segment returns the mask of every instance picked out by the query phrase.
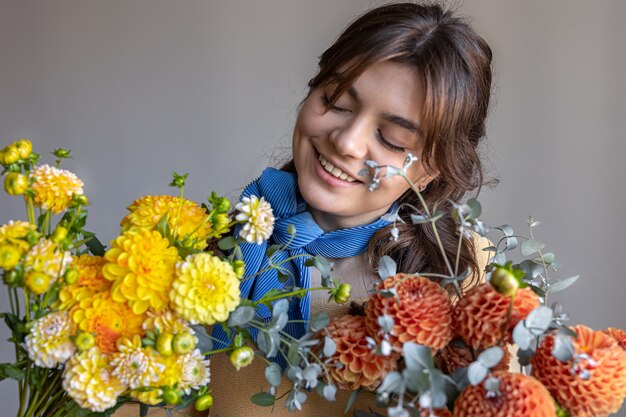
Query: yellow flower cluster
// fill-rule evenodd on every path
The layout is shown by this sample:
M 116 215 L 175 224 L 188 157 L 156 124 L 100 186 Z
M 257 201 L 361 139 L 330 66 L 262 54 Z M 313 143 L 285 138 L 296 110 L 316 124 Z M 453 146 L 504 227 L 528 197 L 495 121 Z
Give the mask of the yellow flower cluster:
M 122 231 L 143 229 L 148 230 L 154 230 L 163 217 L 167 215 L 167 223 L 177 240 L 187 238 L 194 248 L 202 250 L 206 248 L 208 239 L 212 234 L 212 227 L 205 209 L 194 202 L 178 197 L 166 195 L 160 196 L 145 196 L 135 201 L 127 209 L 131 212 L 121 221 Z
M 67 209 L 71 202 L 74 195 L 83 195 L 83 182 L 72 172 L 47 165 L 41 165 L 34 168 L 31 172 L 31 176 L 33 180 L 31 187 L 35 193 L 34 201 L 36 205 L 44 209 L 51 210 L 53 214 L 58 214 Z
M 71 337 L 73 333 L 73 325 L 66 311 L 61 311 L 48 314 L 34 322 L 32 327 L 25 339 L 27 351 L 29 356 L 35 363 L 38 366 L 46 368 L 54 368 L 59 364 L 63 364 L 75 353 L 76 349 Z
M 32 247 L 28 252 L 24 260 L 24 269 L 27 274 L 32 271 L 40 272 L 47 275 L 50 279 L 50 283 L 56 282 L 57 278 L 62 277 L 72 260 L 72 254 L 68 251 L 64 251 L 55 243 L 42 237 L 39 242 Z
M 170 246 L 169 241 L 156 231 L 140 230 L 136 231 L 127 231 L 111 242 L 111 248 L 104 255 L 108 263 L 103 268 L 103 273 L 106 278 L 114 283 L 111 292 L 115 301 L 128 303 L 135 314 L 143 314 L 150 308 L 157 312 L 165 309 L 169 301 L 168 294 L 170 290 L 174 272 L 174 267 L 178 259 L 178 254 L 176 248 Z
M 116 404 L 118 398 L 127 388 L 113 375 L 108 356 L 97 347 L 93 347 L 74 356 L 66 363 L 63 376 L 63 388 L 76 402 L 80 406 L 98 412 L 104 411 Z
M 29 243 L 26 240 L 26 236 L 31 232 L 35 232 L 36 226 L 28 222 L 20 221 L 14 221 L 10 220 L 7 224 L 0 226 L 0 245 L 10 245 L 18 249 L 22 255 L 28 251 L 30 247 Z
M 227 319 L 230 312 L 238 306 L 240 300 L 239 281 L 229 263 L 207 253 L 199 253 L 188 257 L 176 265 L 176 276 L 172 284 L 172 289 L 170 293 L 170 301 L 172 309 L 179 315 L 193 324 L 199 323 L 209 325 Z
M 165 365 L 160 361 L 160 357 L 156 351 L 150 347 L 143 348 L 141 338 L 138 334 L 130 338 L 122 338 L 118 340 L 118 352 L 113 353 L 111 363 L 113 370 L 113 375 L 117 377 L 120 381 L 131 389 L 135 389 L 146 386 L 150 386 L 158 381 L 161 373 L 165 370 Z
M 180 334 L 187 333 L 194 334 L 194 332 L 187 322 L 170 310 L 166 310 L 159 313 L 147 312 L 147 317 L 143 323 L 143 329 L 146 331 L 153 331 L 158 330 L 159 333 L 163 333 L 167 332 L 173 334 Z
M 97 293 L 108 291 L 113 284 L 103 276 L 102 269 L 106 261 L 103 257 L 87 255 L 82 255 L 74 258 L 70 266 L 76 270 L 78 274 L 78 279 L 76 283 L 64 286 L 59 293 L 59 303 L 55 306 L 60 309 L 65 310 L 70 308 L 77 303 L 90 297 Z

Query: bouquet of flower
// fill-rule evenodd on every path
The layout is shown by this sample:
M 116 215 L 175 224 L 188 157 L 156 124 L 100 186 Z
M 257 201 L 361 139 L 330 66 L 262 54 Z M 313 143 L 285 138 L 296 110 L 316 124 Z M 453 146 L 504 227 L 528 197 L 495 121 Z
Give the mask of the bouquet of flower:
M 354 391 L 350 403 L 363 391 L 375 391 L 377 405 L 387 409 L 387 415 L 397 417 L 420 416 L 491 417 L 550 416 L 590 417 L 608 415 L 619 410 L 626 395 L 626 332 L 613 328 L 595 331 L 583 325 L 566 326 L 567 316 L 557 302 L 548 308 L 548 297 L 572 284 L 578 277 L 554 280 L 550 274 L 556 270 L 554 253 L 544 252 L 544 244 L 534 238 L 533 230 L 540 222 L 529 218 L 529 237 L 517 235 L 508 224 L 490 229 L 479 219 L 481 208 L 478 201 L 471 199 L 464 204 L 457 204 L 452 214 L 460 230 L 460 239 L 474 239 L 493 230 L 501 233 L 495 244 L 479 249 L 490 252 L 491 258 L 486 270 L 486 281 L 464 291 L 462 284 L 471 271 L 457 271 L 454 259 L 448 260 L 440 247 L 450 273 L 445 275 L 422 272 L 407 274 L 396 271 L 396 265 L 389 257 L 382 257 L 379 266 L 380 281 L 375 285 L 362 316 L 344 316 L 333 320 L 322 333 L 333 339 L 338 349 L 325 360 L 333 383 L 341 389 Z M 406 169 L 416 159 L 409 155 L 403 169 L 368 163 L 372 189 L 386 176 L 400 175 L 408 181 L 420 198 L 423 208 L 411 215 L 413 223 L 430 223 L 437 236 L 437 220 L 442 216 L 426 206 L 418 190 L 406 175 Z M 524 260 L 514 262 L 506 258 L 519 246 Z M 370 413 L 356 411 L 355 416 L 379 416 L 370 409 Z M 456 295 L 454 303 L 445 288 L 452 288 Z M 403 221 L 395 212 L 388 217 L 395 222 Z M 395 225 L 390 238 L 398 238 Z
M 17 381 L 19 393 L 18 417 L 110 416 L 117 408 L 130 401 L 140 402 L 143 416 L 149 406 L 165 407 L 168 414 L 193 403 L 199 411 L 208 409 L 213 401 L 210 390 L 210 353 L 228 353 L 236 369 L 249 365 L 256 353 L 272 359 L 285 341 L 281 332 L 287 322 L 287 297 L 304 294 L 307 290 L 277 290 L 254 302 L 240 298 L 239 283 L 245 269 L 238 242 L 261 243 L 271 235 L 274 218 L 268 202 L 253 195 L 236 205 L 237 217 L 232 219 L 229 200 L 212 193 L 207 204 L 200 205 L 183 197 L 186 175 L 173 174 L 172 186 L 180 190 L 179 196 L 148 196 L 138 199 L 128 207 L 129 213 L 121 222 L 121 231 L 107 250 L 86 227 L 88 200 L 83 191 L 83 183 L 76 175 L 59 167 L 70 151 L 59 149 L 55 150 L 56 166 L 41 165 L 30 141 L 23 139 L 0 150 L 6 193 L 24 198 L 28 221 L 12 221 L 0 227 L 0 269 L 9 292 L 10 311 L 1 315 L 12 332 L 11 342 L 15 345 L 15 362 L 0 364 L 0 379 L 11 378 Z M 205 326 L 220 326 L 226 329 L 230 337 L 227 348 L 214 350 Z M 349 297 L 350 287 L 326 279 L 326 289 L 339 300 Z M 266 373 L 276 386 L 281 377 L 280 367 L 271 362 Z M 271 320 L 263 321 L 254 316 L 262 305 L 272 309 Z M 251 327 L 264 336 L 258 346 L 250 332 Z M 299 353 L 302 357 L 311 352 L 311 344 L 303 343 Z M 238 237 L 227 236 L 235 224 L 241 225 Z M 312 259 L 310 263 L 328 269 L 323 259 Z M 217 254 L 218 247 L 229 255 Z M 282 247 L 271 247 L 273 254 Z M 323 317 L 316 328 L 324 326 Z

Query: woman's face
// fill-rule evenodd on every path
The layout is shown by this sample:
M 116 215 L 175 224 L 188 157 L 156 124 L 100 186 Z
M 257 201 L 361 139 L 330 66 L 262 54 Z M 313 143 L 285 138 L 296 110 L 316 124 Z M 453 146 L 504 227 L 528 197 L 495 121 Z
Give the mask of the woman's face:
M 422 140 L 419 120 L 424 99 L 424 92 L 420 77 L 415 69 L 394 62 L 385 62 L 376 65 L 365 71 L 355 82 L 349 90 L 340 96 L 332 108 L 326 112 L 325 105 L 337 84 L 333 82 L 312 90 L 300 108 L 293 135 L 293 155 L 298 177 L 299 189 L 317 223 L 326 231 L 366 224 L 378 219 L 409 187 L 406 181 L 399 176 L 383 179 L 376 190 L 369 191 L 369 178 L 357 176 L 365 168 L 365 160 L 374 160 L 380 165 L 390 165 L 401 168 L 409 151 L 421 160 Z M 433 177 L 428 177 L 420 160 L 408 169 L 408 176 L 419 185 L 424 185 Z

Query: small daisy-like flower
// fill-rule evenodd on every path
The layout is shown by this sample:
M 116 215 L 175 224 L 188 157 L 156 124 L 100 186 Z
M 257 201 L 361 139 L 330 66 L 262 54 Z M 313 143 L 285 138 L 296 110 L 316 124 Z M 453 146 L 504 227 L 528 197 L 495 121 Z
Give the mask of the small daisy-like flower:
M 260 244 L 265 240 L 269 239 L 272 234 L 275 220 L 271 206 L 263 197 L 259 198 L 255 196 L 243 197 L 241 201 L 234 208 L 240 212 L 236 216 L 236 220 L 244 223 L 239 233 L 242 238 L 248 242 Z
M 34 181 L 31 187 L 35 193 L 34 201 L 36 205 L 44 209 L 51 210 L 54 214 L 58 214 L 67 209 L 71 202 L 74 195 L 83 195 L 83 182 L 72 172 L 47 165 L 36 166 L 30 173 Z
M 68 251 L 64 251 L 55 243 L 49 240 L 43 238 L 28 251 L 24 260 L 24 269 L 26 273 L 33 271 L 42 272 L 50 277 L 50 283 L 54 283 L 58 277 L 62 277 L 72 260 L 72 254 Z
M 29 334 L 25 338 L 26 346 L 29 356 L 35 363 L 38 366 L 46 368 L 55 368 L 58 364 L 62 364 L 76 352 L 76 348 L 71 338 L 73 331 L 73 325 L 66 311 L 50 313 L 34 322 Z
M 25 239 L 29 232 L 33 232 L 36 230 L 36 226 L 28 222 L 20 221 L 14 221 L 10 220 L 7 224 L 0 226 L 0 245 L 7 244 L 15 247 L 19 249 L 21 254 L 26 253 L 31 247 Z
M 166 214 L 170 231 L 175 232 L 175 237 L 182 240 L 186 237 L 194 242 L 192 247 L 202 250 L 206 248 L 208 239 L 212 234 L 212 225 L 208 218 L 206 210 L 194 202 L 183 198 L 166 195 L 159 196 L 145 196 L 133 202 L 127 209 L 131 212 L 121 221 L 122 231 L 143 229 L 148 230 L 155 230 L 157 225 Z
M 192 389 L 198 389 L 203 386 L 207 385 L 210 381 L 210 360 L 202 357 L 201 351 L 197 349 L 185 355 L 181 355 L 179 360 L 182 364 L 181 368 L 182 370 L 181 381 L 181 387 L 188 395 Z
M 81 407 L 97 412 L 102 412 L 115 405 L 119 396 L 127 389 L 112 373 L 112 369 L 109 363 L 109 357 L 96 347 L 92 348 L 72 357 L 65 366 L 62 386 L 71 398 Z
M 234 310 L 239 304 L 240 299 L 239 282 L 230 264 L 218 258 L 207 253 L 192 254 L 176 265 L 176 271 L 170 294 L 170 303 L 173 310 L 183 318 L 194 324 L 199 323 L 209 325 L 226 320 L 230 312 Z
M 147 318 L 143 323 L 143 329 L 146 331 L 153 331 L 157 328 L 160 333 L 180 334 L 185 333 L 195 334 L 194 330 L 189 325 L 185 320 L 175 314 L 175 313 L 168 309 L 158 313 L 147 311 Z
M 160 373 L 164 371 L 165 365 L 160 362 L 160 356 L 151 347 L 143 348 L 140 335 L 136 335 L 131 338 L 122 338 L 117 341 L 118 352 L 112 354 L 112 359 L 110 363 L 113 368 L 112 374 L 119 379 L 122 384 L 126 385 L 131 389 L 135 389 L 145 386 L 150 386 L 158 381 L 160 377 Z
M 63 309 L 68 309 L 82 300 L 90 297 L 96 293 L 107 291 L 111 288 L 112 283 L 103 276 L 102 269 L 106 261 L 103 257 L 87 255 L 82 255 L 78 257 L 74 257 L 70 267 L 76 269 L 78 276 L 78 281 L 73 284 L 64 286 L 59 293 L 59 302 L 56 308 Z
M 108 262 L 103 268 L 103 275 L 114 283 L 111 292 L 115 301 L 128 303 L 136 314 L 142 314 L 150 308 L 160 311 L 165 309 L 169 301 L 168 296 L 171 286 L 175 265 L 178 260 L 178 253 L 175 247 L 170 246 L 169 240 L 165 238 L 157 231 L 139 230 L 135 231 L 128 231 L 111 241 L 111 248 L 106 252 L 104 257 Z

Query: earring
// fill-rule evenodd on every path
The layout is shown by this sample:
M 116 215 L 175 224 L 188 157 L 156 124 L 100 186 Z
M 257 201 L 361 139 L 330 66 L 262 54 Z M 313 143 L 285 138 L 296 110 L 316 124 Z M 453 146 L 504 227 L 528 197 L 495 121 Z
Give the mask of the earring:
M 423 185 L 419 185 L 418 188 L 419 191 L 422 192 L 425 190 L 426 186 L 427 185 L 421 184 Z

